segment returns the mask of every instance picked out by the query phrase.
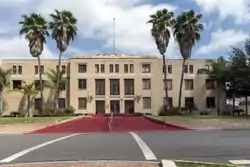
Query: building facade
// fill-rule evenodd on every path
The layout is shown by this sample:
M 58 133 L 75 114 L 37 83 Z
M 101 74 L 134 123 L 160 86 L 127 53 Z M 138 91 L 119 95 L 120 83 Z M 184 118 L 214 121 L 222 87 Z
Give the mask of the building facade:
M 62 108 L 71 106 L 76 109 L 76 113 L 92 114 L 93 113 L 109 113 L 112 111 L 119 113 L 126 113 L 139 112 L 157 114 L 164 101 L 164 89 L 162 60 L 158 57 L 126 55 L 91 55 L 93 56 L 75 57 L 62 61 L 62 69 L 65 73 L 68 83 L 64 91 L 60 92 L 59 107 Z M 182 98 L 182 105 L 193 103 L 200 111 L 216 112 L 218 104 L 222 110 L 225 104 L 225 99 L 222 95 L 219 105 L 216 100 L 217 94 L 214 81 L 208 79 L 207 75 L 198 73 L 198 70 L 204 68 L 210 68 L 205 59 L 190 59 L 185 66 L 185 71 Z M 11 81 L 11 85 L 9 89 L 18 89 L 23 81 L 30 82 L 39 80 L 37 63 L 36 59 L 28 60 L 2 60 L 1 68 L 6 69 L 12 69 Z M 168 79 L 166 83 L 169 90 L 169 104 L 173 106 L 178 106 L 178 100 L 182 60 L 177 60 L 171 59 L 167 61 L 167 75 Z M 18 92 L 10 92 L 5 88 L 4 97 L 4 113 L 7 114 L 11 112 L 25 109 L 26 105 L 25 97 Z M 57 65 L 57 60 L 42 60 L 42 65 L 41 70 L 43 73 L 43 80 L 47 79 L 45 74 L 48 69 L 56 69 Z M 51 90 L 44 88 L 44 96 L 45 108 L 50 108 L 53 104 L 53 96 Z M 39 107 L 39 93 L 35 99 L 32 106 L 35 111 Z

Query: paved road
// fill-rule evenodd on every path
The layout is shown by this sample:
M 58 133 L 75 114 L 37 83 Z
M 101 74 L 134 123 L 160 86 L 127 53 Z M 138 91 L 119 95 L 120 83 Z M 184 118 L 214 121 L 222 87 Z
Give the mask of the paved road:
M 89 160 L 123 160 L 138 161 L 168 159 L 174 159 L 191 160 L 215 162 L 225 163 L 229 163 L 229 160 L 250 160 L 250 130 L 220 130 L 216 131 L 180 131 L 158 132 L 128 133 L 108 133 L 86 134 L 41 135 L 0 135 L 0 163 L 20 163 L 33 162 L 56 161 Z

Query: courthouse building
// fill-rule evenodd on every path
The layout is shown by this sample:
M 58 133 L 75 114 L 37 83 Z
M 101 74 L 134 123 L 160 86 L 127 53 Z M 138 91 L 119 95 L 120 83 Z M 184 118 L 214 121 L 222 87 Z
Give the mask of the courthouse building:
M 156 114 L 164 102 L 164 87 L 163 76 L 162 59 L 157 57 L 129 55 L 115 55 L 99 54 L 101 55 L 80 56 L 71 58 L 66 60 L 62 60 L 62 69 L 65 73 L 64 75 L 68 78 L 68 83 L 64 91 L 61 92 L 59 100 L 59 107 L 62 108 L 71 106 L 75 108 L 75 113 L 109 113 L 111 110 L 118 113 L 140 112 Z M 192 103 L 196 106 L 198 110 L 215 112 L 218 105 L 223 109 L 225 102 L 225 98 L 221 99 L 221 104 L 216 104 L 217 91 L 215 89 L 215 83 L 204 74 L 200 74 L 198 71 L 203 68 L 211 68 L 205 59 L 190 59 L 185 66 L 185 74 L 184 78 L 182 102 L 183 106 L 188 103 Z M 39 80 L 37 63 L 37 59 L 19 60 L 2 60 L 1 68 L 6 69 L 12 69 L 11 81 L 11 85 L 10 89 L 18 89 L 23 81 L 30 82 Z M 167 84 L 169 91 L 169 104 L 173 106 L 178 106 L 178 100 L 182 60 L 171 59 L 167 61 Z M 4 93 L 4 109 L 5 114 L 13 111 L 17 111 L 26 107 L 26 102 L 22 95 L 18 92 L 10 92 L 6 89 Z M 43 79 L 46 80 L 45 72 L 50 69 L 56 69 L 57 64 L 57 60 L 44 60 L 40 63 L 42 64 L 41 70 L 43 74 Z M 44 97 L 45 107 L 50 107 L 53 103 L 53 97 L 51 90 L 44 88 Z M 38 109 L 40 100 L 38 94 L 34 100 L 33 109 Z

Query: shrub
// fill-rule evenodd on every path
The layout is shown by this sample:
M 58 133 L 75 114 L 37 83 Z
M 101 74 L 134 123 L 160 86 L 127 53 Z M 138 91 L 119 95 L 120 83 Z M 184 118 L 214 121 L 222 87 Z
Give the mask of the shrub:
M 49 109 L 45 109 L 41 112 L 39 116 L 45 117 L 54 116 L 73 116 L 74 114 L 75 109 L 71 106 L 69 108 L 54 110 L 56 111 Z
M 167 110 L 166 106 L 162 106 L 159 111 L 159 116 L 170 116 L 179 115 L 178 110 L 178 108 L 176 107 L 171 107 L 168 109 Z

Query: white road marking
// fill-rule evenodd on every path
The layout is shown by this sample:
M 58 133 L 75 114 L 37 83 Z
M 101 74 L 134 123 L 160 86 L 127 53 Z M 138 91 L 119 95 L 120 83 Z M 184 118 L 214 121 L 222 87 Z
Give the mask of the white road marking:
M 170 160 L 163 160 L 165 159 L 161 160 L 162 164 L 162 167 L 177 167 L 174 161 Z
M 250 160 L 229 160 L 230 163 L 237 165 L 245 165 L 250 164 Z
M 67 136 L 66 136 L 52 140 L 38 145 L 24 150 L 15 154 L 4 159 L 0 160 L 0 163 L 7 163 L 12 161 L 28 153 L 38 149 L 46 146 L 57 142 L 77 135 L 79 134 L 72 134 Z
M 146 160 L 157 160 L 156 156 L 154 154 L 150 148 L 148 146 L 136 133 L 130 132 L 130 133 L 133 137 L 137 143 L 141 150 Z

